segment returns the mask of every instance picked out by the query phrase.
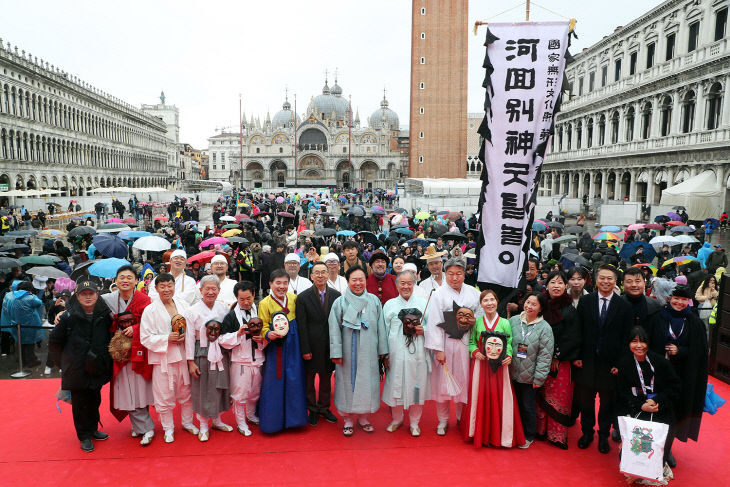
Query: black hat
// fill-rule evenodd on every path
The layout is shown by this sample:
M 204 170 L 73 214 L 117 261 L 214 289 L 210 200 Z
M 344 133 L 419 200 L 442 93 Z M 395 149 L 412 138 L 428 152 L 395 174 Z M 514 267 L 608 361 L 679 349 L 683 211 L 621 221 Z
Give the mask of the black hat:
M 377 260 L 384 260 L 387 266 L 390 262 L 390 261 L 388 257 L 384 252 L 380 251 L 375 251 L 371 256 L 368 263 L 371 265 Z
M 97 293 L 99 292 L 99 287 L 97 283 L 93 280 L 88 278 L 88 275 L 76 281 L 76 289 L 75 291 L 77 294 L 85 290 L 89 289 Z
M 690 299 L 694 298 L 689 287 L 684 285 L 677 285 L 674 290 L 672 294 L 673 297 L 681 297 Z

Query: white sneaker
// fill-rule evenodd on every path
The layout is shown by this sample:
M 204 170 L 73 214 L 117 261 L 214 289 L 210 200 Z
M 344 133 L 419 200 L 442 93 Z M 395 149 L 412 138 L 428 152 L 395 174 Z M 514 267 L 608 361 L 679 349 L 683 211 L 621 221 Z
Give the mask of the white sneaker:
M 50 375 L 52 371 L 52 369 L 50 367 L 46 366 L 44 370 L 44 375 Z
M 252 435 L 252 433 L 248 426 L 246 425 L 242 426 L 244 427 L 239 426 L 238 429 L 239 433 L 247 437 Z
M 445 436 L 448 428 L 448 424 L 443 424 L 445 425 L 439 424 L 436 431 L 438 436 Z
M 192 425 L 183 425 L 183 429 L 187 432 L 193 435 L 198 435 L 200 432 L 200 430 L 195 426 L 191 424 Z
M 139 434 L 134 431 L 131 432 L 131 437 L 134 438 L 136 438 L 140 436 Z
M 247 416 L 247 420 L 252 424 L 257 425 L 259 425 L 259 421 L 260 422 L 258 417 L 254 415 L 250 415 L 252 416 Z
M 209 431 L 205 430 L 207 431 L 200 431 L 198 435 L 198 437 L 199 441 L 203 442 L 207 442 L 209 438 Z
M 151 442 L 153 437 L 154 437 L 154 431 L 148 431 L 148 432 L 144 434 L 140 442 L 140 445 L 144 446 L 148 446 Z M 166 436 L 166 441 L 167 439 L 167 434 Z
M 172 431 L 165 431 L 164 435 L 164 439 L 166 443 L 172 443 L 174 440 L 174 432 Z
M 231 432 L 233 431 L 233 427 L 222 422 L 219 423 L 213 422 L 212 426 L 214 430 L 215 429 L 225 432 Z
M 528 449 L 533 442 L 535 440 L 526 440 L 525 444 L 517 446 L 519 447 L 517 448 L 524 449 Z

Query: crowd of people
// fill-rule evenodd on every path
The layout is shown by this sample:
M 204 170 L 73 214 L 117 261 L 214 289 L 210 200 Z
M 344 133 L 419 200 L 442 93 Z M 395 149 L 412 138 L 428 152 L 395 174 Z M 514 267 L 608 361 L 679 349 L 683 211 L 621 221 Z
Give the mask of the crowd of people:
M 673 279 L 655 277 L 644 261 L 620 258 L 610 245 L 581 240 L 560 256 L 558 243 L 543 253 L 551 237 L 537 236 L 522 288 L 504 297 L 485 286 L 478 290 L 474 258 L 476 218 L 450 213 L 427 215 L 357 205 L 364 193 L 304 196 L 282 194 L 244 193 L 220 199 L 214 210 L 212 227 L 181 217 L 191 204 L 182 200 L 169 214 L 169 221 L 155 229 L 153 216 L 146 224 L 172 244 L 169 252 L 130 253 L 131 264 L 118 267 L 112 280 L 97 279 L 81 264 L 72 294 L 65 290 L 56 303 L 53 284 L 38 291 L 18 267 L 7 279 L 11 287 L 3 301 L 3 324 L 47 299 L 59 307 L 50 314 L 49 365 L 61 367 L 62 389 L 70 391 L 75 431 L 84 452 L 109 436 L 98 429 L 102 386 L 110 381 L 112 413 L 120 420 L 129 415 L 132 435 L 148 446 L 156 434 L 149 408 L 154 406 L 167 443 L 176 440 L 172 409 L 180 405 L 182 429 L 206 442 L 214 430 L 252 435 L 251 424 L 267 435 L 324 421 L 342 424 L 343 436 L 375 432 L 369 416 L 385 404 L 390 407 L 391 421 L 385 429 L 392 434 L 407 422 L 410 435 L 421 436 L 420 420 L 426 401 L 435 401 L 437 435 L 447 435 L 453 406 L 460 436 L 476 446 L 529 448 L 536 439 L 568 450 L 568 429 L 580 419 L 579 448 L 588 448 L 598 433 L 598 451 L 609 454 L 610 440 L 619 441 L 618 415 L 654 415 L 671 426 L 664 457 L 669 468 L 676 466 L 671 441 L 698 440 L 707 379 L 708 342 L 705 324 L 698 314 L 717 300 L 718 278 L 699 265 L 697 271 L 679 266 Z M 588 256 L 585 266 L 560 259 L 573 250 Z M 74 256 L 88 250 L 90 241 L 73 242 Z M 235 426 L 226 424 L 221 415 L 232 408 Z M 48 253 L 73 263 L 54 246 Z

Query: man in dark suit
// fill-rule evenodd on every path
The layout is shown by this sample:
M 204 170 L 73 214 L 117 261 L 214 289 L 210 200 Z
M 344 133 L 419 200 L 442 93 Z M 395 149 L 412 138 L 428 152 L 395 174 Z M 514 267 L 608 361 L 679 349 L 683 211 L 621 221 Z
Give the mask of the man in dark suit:
M 617 423 L 614 409 L 616 385 L 617 364 L 627 347 L 628 330 L 633 324 L 633 315 L 632 306 L 615 292 L 617 280 L 617 271 L 613 266 L 605 264 L 600 266 L 596 277 L 597 291 L 581 297 L 576 311 L 582 327 L 583 344 L 579 359 L 573 362 L 577 369 L 576 379 L 577 395 L 580 402 L 582 436 L 578 442 L 578 447 L 585 450 L 592 442 L 596 420 L 595 409 L 595 398 L 598 393 L 600 400 L 600 406 L 598 414 L 599 434 L 598 450 L 602 453 L 607 453 L 611 450 L 608 441 L 612 424 Z
M 338 291 L 328 286 L 328 268 L 321 260 L 312 264 L 310 277 L 314 285 L 299 294 L 296 301 L 296 314 L 299 331 L 300 346 L 305 365 L 306 379 L 306 390 L 309 415 L 309 424 L 315 426 L 320 415 L 330 422 L 334 423 L 338 420 L 330 410 L 331 398 L 331 378 L 334 370 L 334 366 L 329 357 L 329 330 L 328 319 L 332 305 L 340 295 Z M 315 388 L 314 381 L 317 374 L 319 378 L 319 398 Z

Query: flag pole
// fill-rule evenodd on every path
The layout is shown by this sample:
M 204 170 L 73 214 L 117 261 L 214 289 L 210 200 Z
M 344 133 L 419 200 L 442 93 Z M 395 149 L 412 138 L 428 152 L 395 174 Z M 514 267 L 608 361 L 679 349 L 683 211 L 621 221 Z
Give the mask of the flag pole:
M 525 7 L 526 5 L 526 21 L 529 21 L 530 13 L 530 0 L 526 0 Z
M 294 168 L 295 184 L 295 188 L 297 185 L 297 121 L 296 119 L 297 107 L 296 92 L 294 95 Z
M 242 133 L 242 96 L 239 92 L 239 134 L 240 156 L 240 186 L 239 190 L 242 190 L 243 186 L 243 156 Z
M 348 135 L 348 171 L 351 171 L 351 134 L 352 122 L 351 99 L 351 95 L 349 95 L 349 112 Z

